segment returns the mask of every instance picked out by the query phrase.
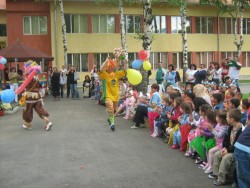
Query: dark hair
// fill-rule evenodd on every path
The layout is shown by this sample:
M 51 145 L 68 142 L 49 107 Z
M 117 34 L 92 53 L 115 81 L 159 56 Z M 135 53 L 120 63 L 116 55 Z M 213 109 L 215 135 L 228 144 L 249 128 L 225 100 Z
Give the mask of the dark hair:
M 211 95 L 213 96 L 212 97 L 216 99 L 218 103 L 219 103 L 224 100 L 224 96 L 220 93 L 215 93 Z
M 168 68 L 171 67 L 172 68 L 172 72 L 173 71 L 175 67 L 174 66 L 173 64 L 169 64 L 168 67 Z
M 191 107 L 189 103 L 181 103 L 180 105 L 181 109 L 185 112 L 183 113 L 190 114 L 191 114 Z
M 180 106 L 181 103 L 183 103 L 183 101 L 182 97 L 177 97 L 173 100 L 175 100 L 176 106 L 176 107 Z
M 180 94 L 178 93 L 170 93 L 169 96 L 170 99 L 173 100 L 178 97 L 180 97 Z
M 240 100 L 237 98 L 231 98 L 230 101 L 234 106 L 236 108 L 238 108 L 240 104 Z
M 204 104 L 200 106 L 199 109 L 200 111 L 206 114 L 207 111 L 212 108 L 209 104 Z
M 207 119 L 210 123 L 215 124 L 217 123 L 216 118 L 216 110 L 214 109 L 207 109 L 207 111 L 205 112 Z
M 155 90 L 159 91 L 159 85 L 155 83 L 151 85 L 152 90 L 153 89 L 157 89 Z
M 245 105 L 246 107 L 247 110 L 250 106 L 250 102 L 249 104 L 248 99 L 243 99 L 242 101 L 242 105 Z
M 240 122 L 240 121 L 242 117 L 241 111 L 239 109 L 235 108 L 236 109 L 230 109 L 228 112 L 229 119 L 230 118 L 234 119 L 234 121 L 239 122 Z
M 199 107 L 205 104 L 209 104 L 205 101 L 207 100 L 205 100 L 201 97 L 195 97 L 193 100 L 194 107 L 194 111 L 197 112 L 199 112 Z
M 190 70 L 193 65 L 195 71 L 197 68 L 196 64 L 190 64 L 189 68 Z
M 209 64 L 214 64 L 212 65 L 217 66 L 216 69 L 217 71 L 220 67 L 220 64 L 217 62 L 212 62 Z
M 195 94 L 191 92 L 186 91 L 185 94 L 187 97 L 191 98 L 192 102 L 194 100 L 195 96 Z
M 227 118 L 226 120 L 227 116 L 227 110 L 218 110 L 216 114 L 217 117 L 221 120 L 221 124 L 223 125 L 227 125 L 228 123 L 227 122 Z

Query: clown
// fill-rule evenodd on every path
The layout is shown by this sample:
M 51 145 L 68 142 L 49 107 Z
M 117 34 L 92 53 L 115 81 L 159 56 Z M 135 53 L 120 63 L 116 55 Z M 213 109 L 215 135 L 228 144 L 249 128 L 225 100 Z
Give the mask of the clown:
M 124 61 L 124 68 L 118 71 L 116 71 L 117 66 L 117 62 L 109 57 L 107 57 L 107 58 L 101 67 L 99 72 L 98 74 L 101 80 L 102 80 L 103 92 L 103 98 L 105 102 L 106 108 L 106 110 L 109 115 L 108 120 L 110 129 L 113 131 L 115 130 L 115 115 L 114 115 L 116 111 L 118 106 L 119 94 L 119 80 L 126 76 L 127 62 L 127 60 Z
M 34 109 L 40 118 L 43 119 L 46 125 L 44 130 L 48 131 L 51 129 L 52 125 L 48 118 L 49 114 L 48 113 L 43 107 L 42 97 L 44 96 L 44 92 L 40 86 L 37 74 L 41 73 L 41 68 L 37 63 L 30 60 L 29 61 L 25 63 L 25 73 L 27 76 L 26 80 L 24 82 L 20 87 L 26 90 L 21 94 L 26 97 L 26 104 L 23 110 L 23 121 L 24 119 L 23 128 L 26 129 L 32 129 L 32 125 L 31 123 L 33 119 L 33 109 Z

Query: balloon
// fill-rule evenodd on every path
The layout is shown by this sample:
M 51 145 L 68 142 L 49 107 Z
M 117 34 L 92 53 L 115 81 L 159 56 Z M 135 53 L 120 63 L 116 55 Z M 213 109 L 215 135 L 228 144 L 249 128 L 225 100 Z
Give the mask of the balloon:
M 142 65 L 143 61 L 141 60 L 136 60 L 132 62 L 132 68 L 135 69 L 140 69 Z
M 1 65 L 2 64 L 6 64 L 7 62 L 7 60 L 6 59 L 2 57 L 0 60 Z
M 138 52 L 138 55 L 139 59 L 143 60 L 144 62 L 144 60 L 148 59 L 149 55 L 147 51 L 145 50 L 140 50 L 142 51 Z
M 127 72 L 127 76 L 128 80 L 132 85 L 136 85 L 140 84 L 142 80 L 142 76 L 140 72 L 136 70 L 132 69 L 128 69 Z
M 14 91 L 10 89 L 8 89 L 4 90 L 1 94 L 1 101 L 4 103 L 11 103 L 15 98 L 15 92 Z
M 22 84 L 22 85 L 18 87 L 18 88 L 15 92 L 16 94 L 20 94 L 26 87 L 31 81 L 36 74 L 36 70 L 33 70 L 28 76 Z
M 144 70 L 149 71 L 147 70 L 151 70 L 151 63 L 149 61 L 145 61 L 144 60 L 143 65 Z
M 5 66 L 2 64 L 0 64 L 0 70 L 4 70 Z

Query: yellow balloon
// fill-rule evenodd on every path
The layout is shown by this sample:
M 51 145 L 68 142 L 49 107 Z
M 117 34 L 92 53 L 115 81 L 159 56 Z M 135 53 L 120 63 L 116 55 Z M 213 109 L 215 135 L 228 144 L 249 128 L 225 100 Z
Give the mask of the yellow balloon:
M 144 60 L 143 65 L 144 70 L 148 70 L 146 71 L 151 70 L 151 63 L 149 61 L 145 61 Z
M 132 69 L 128 69 L 127 72 L 127 76 L 128 80 L 132 85 L 136 85 L 140 84 L 142 80 L 142 76 L 140 72 L 136 70 Z

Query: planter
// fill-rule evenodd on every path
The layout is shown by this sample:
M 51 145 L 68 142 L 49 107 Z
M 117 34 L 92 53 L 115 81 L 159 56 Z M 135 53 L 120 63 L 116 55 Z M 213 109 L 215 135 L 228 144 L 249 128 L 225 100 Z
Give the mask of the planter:
M 4 110 L 0 110 L 0 116 L 4 116 Z

